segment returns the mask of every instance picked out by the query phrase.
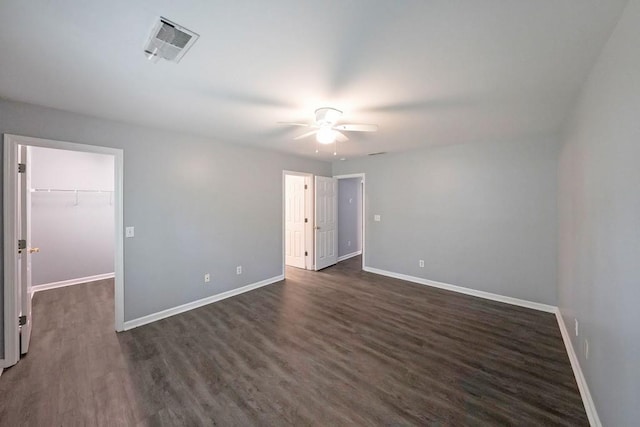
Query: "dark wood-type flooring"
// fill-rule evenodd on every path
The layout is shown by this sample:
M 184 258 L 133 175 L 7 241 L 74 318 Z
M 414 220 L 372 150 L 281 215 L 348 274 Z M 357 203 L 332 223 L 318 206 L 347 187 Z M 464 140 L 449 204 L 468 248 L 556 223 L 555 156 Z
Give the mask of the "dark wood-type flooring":
M 489 425 L 589 425 L 554 315 L 422 286 L 363 272 L 357 257 L 317 273 L 288 268 L 287 280 L 120 334 L 113 333 L 113 282 L 104 281 L 36 293 L 34 300 L 34 327 L 30 353 L 0 377 L 0 426 L 150 425 L 221 425 L 226 426 L 279 425 L 430 425 L 434 426 Z

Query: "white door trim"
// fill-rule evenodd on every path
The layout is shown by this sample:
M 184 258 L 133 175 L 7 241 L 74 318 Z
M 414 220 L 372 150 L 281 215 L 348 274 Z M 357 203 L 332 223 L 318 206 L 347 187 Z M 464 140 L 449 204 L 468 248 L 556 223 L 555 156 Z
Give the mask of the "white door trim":
M 362 258 L 362 268 L 365 269 L 366 247 L 366 202 L 366 173 L 356 173 L 352 174 L 338 175 L 333 177 L 337 179 L 362 178 L 362 201 L 361 199 L 362 207 L 362 252 L 361 250 Z
M 285 179 L 286 175 L 302 176 L 305 177 L 305 183 L 308 187 L 305 197 L 305 213 L 309 220 L 305 227 L 305 250 L 308 254 L 305 261 L 305 268 L 309 270 L 314 270 L 314 265 L 313 261 L 314 257 L 313 220 L 313 179 L 314 175 L 310 173 L 283 170 L 282 177 L 282 275 L 285 276 L 286 260 L 286 250 L 285 246 L 286 232 L 285 228 L 286 216 L 285 217 L 286 203 L 285 197 L 286 191 L 286 184 Z
M 17 254 L 16 249 L 17 239 L 16 218 L 17 214 L 16 197 L 18 172 L 16 162 L 10 161 L 16 158 L 18 146 L 22 145 L 113 155 L 115 168 L 114 179 L 115 239 L 115 257 L 114 261 L 115 279 L 115 331 L 124 331 L 124 292 L 123 189 L 123 150 L 119 149 L 6 134 L 4 135 L 3 181 L 4 261 L 4 359 L 0 359 L 5 367 L 13 365 L 19 360 L 18 309 L 16 283 Z

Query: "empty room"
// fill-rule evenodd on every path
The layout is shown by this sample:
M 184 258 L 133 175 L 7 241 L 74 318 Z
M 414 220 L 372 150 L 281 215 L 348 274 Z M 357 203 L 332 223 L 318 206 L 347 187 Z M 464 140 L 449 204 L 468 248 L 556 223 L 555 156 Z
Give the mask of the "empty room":
M 0 426 L 357 425 L 476 426 L 483 425 L 636 426 L 640 417 L 640 89 L 640 0 L 494 1 L 292 1 L 85 1 L 0 1 L 0 133 L 2 137 L 2 225 L 0 309 Z

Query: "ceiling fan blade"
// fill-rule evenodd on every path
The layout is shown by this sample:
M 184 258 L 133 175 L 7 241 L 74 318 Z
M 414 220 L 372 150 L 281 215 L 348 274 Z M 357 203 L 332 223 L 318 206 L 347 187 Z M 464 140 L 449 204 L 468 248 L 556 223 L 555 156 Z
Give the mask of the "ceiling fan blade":
M 339 142 L 344 142 L 349 140 L 349 138 L 347 136 L 340 132 L 336 130 L 333 131 L 335 131 L 336 139 Z
M 351 131 L 370 132 L 374 132 L 378 130 L 378 126 L 374 124 L 341 124 L 334 126 L 334 129 L 344 131 Z
M 315 134 L 319 131 L 318 130 L 315 130 L 308 132 L 298 136 L 293 139 L 296 140 L 302 139 Z
M 300 126 L 307 127 L 311 126 L 311 125 L 307 123 L 289 122 L 284 122 L 280 121 L 276 123 L 282 125 L 296 126 Z

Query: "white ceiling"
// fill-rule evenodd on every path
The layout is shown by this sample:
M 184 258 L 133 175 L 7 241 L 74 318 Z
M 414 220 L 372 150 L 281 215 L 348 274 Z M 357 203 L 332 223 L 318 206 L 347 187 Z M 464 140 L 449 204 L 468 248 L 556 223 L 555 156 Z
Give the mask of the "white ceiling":
M 85 114 L 209 136 L 217 140 L 248 144 L 315 157 L 314 137 L 295 142 L 292 138 L 305 130 L 276 125 L 276 121 L 312 121 L 314 109 L 329 105 L 343 110 L 346 122 L 377 123 L 381 129 L 375 134 L 349 133 L 350 141 L 339 145 L 339 156 L 354 157 L 371 152 L 404 150 L 420 146 L 500 139 L 520 139 L 557 132 L 627 0 L 458 1 L 284 0 L 265 1 L 75 0 L 1 0 L 0 5 L 0 97 L 42 105 Z M 159 15 L 198 33 L 201 37 L 179 64 L 147 61 L 142 49 Z M 319 157 L 332 158 L 329 149 Z

